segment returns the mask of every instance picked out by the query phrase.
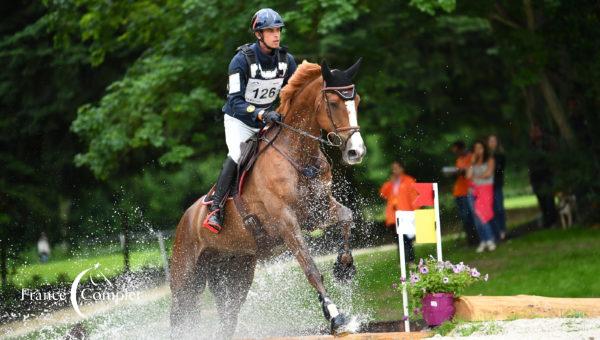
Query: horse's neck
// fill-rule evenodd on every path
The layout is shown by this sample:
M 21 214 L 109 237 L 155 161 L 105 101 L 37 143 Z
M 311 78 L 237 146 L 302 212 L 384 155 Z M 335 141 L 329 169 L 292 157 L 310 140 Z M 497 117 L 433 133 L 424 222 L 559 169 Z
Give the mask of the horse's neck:
M 301 160 L 317 156 L 320 150 L 318 141 L 295 131 L 283 127 L 279 137 L 283 142 L 278 143 L 279 146 L 286 148 L 289 154 L 296 159 Z M 313 136 L 318 137 L 320 133 L 319 125 L 316 119 L 315 109 L 314 105 L 310 105 L 299 103 L 296 105 L 291 105 L 288 111 L 285 115 L 284 123 L 288 124 L 294 128 L 305 132 Z M 304 103 L 314 102 L 313 99 Z

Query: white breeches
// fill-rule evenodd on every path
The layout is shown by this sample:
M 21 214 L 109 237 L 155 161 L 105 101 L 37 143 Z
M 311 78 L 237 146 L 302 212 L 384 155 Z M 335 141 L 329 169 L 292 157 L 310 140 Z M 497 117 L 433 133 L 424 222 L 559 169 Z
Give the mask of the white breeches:
M 258 128 L 254 128 L 250 127 L 239 120 L 226 114 L 224 116 L 224 123 L 226 142 L 228 149 L 228 157 L 232 158 L 237 164 L 241 154 L 240 148 L 240 144 L 244 142 L 249 138 L 261 130 Z

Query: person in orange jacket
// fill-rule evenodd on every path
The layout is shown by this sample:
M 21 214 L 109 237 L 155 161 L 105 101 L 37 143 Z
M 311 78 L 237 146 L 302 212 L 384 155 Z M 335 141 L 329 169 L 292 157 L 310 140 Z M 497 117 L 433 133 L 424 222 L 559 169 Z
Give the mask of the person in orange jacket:
M 410 211 L 414 210 L 413 203 L 418 194 L 412 185 L 417 182 L 413 177 L 405 173 L 404 167 L 400 161 L 394 161 L 391 167 L 392 173 L 389 180 L 384 183 L 380 189 L 380 196 L 387 200 L 385 226 L 389 228 L 395 228 L 395 214 L 396 210 Z M 410 238 L 403 234 L 404 246 L 407 258 L 409 262 L 415 262 L 415 257 L 413 245 L 414 237 Z

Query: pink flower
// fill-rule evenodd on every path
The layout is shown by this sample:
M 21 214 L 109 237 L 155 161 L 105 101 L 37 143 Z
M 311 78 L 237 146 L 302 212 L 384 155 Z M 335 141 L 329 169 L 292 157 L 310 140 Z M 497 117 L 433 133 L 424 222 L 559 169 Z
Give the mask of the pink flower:
M 423 274 L 427 274 L 429 271 L 427 267 L 425 266 L 424 266 L 420 268 L 420 272 Z
M 470 272 L 472 277 L 480 277 L 481 274 L 478 272 L 476 268 L 472 268 Z
M 398 288 L 398 284 L 396 283 L 392 283 L 392 287 L 393 289 L 397 289 Z
M 413 274 L 411 273 L 410 283 L 414 284 L 415 283 L 419 281 L 420 279 L 418 274 Z

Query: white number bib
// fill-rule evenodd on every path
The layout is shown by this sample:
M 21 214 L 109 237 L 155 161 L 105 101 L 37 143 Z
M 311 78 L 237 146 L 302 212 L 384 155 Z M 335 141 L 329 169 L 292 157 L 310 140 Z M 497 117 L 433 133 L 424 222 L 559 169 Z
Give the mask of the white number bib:
M 250 78 L 248 81 L 245 92 L 245 98 L 246 102 L 257 105 L 267 105 L 273 103 L 276 99 L 279 93 L 282 86 L 284 80 L 283 78 L 265 79 Z

